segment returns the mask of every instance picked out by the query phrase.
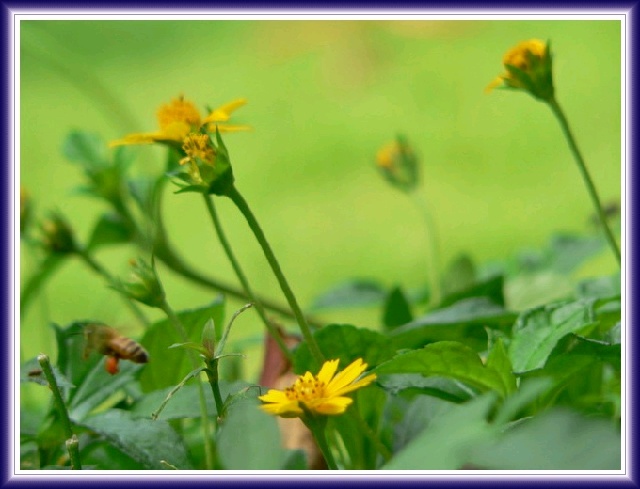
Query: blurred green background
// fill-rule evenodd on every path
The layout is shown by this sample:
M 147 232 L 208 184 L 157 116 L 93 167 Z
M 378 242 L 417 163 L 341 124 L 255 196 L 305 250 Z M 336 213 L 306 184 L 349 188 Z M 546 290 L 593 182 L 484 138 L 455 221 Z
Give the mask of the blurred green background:
M 503 53 L 521 40 L 536 38 L 553 42 L 555 87 L 604 201 L 621 198 L 621 26 L 620 21 L 319 21 L 23 21 L 20 26 L 20 181 L 31 193 L 39 216 L 54 207 L 68 216 L 81 240 L 85 240 L 104 204 L 73 193 L 82 182 L 81 170 L 63 158 L 60 145 L 73 129 L 98 133 L 108 141 L 129 133 L 156 130 L 156 108 L 182 93 L 202 109 L 245 96 L 250 103 L 234 114 L 234 122 L 250 124 L 254 131 L 229 135 L 224 139 L 231 153 L 237 184 L 255 211 L 304 309 L 325 289 L 350 277 L 372 277 L 387 285 L 421 286 L 428 278 L 427 239 L 420 214 L 407 198 L 381 179 L 373 164 L 377 149 L 403 132 L 423 159 L 424 193 L 440 231 L 444 262 L 465 251 L 480 263 L 504 259 L 521 249 L 541 247 L 555 230 L 584 231 L 593 208 L 558 124 L 547 107 L 525 94 L 498 90 L 488 95 L 482 91 L 502 71 Z M 130 314 L 114 292 L 81 263 L 71 261 L 54 277 L 22 320 L 22 353 L 26 360 L 41 352 L 53 353 L 53 333 L 47 324 L 94 318 L 134 333 Z M 167 227 L 181 254 L 208 273 L 237 283 L 197 195 L 166 195 Z M 257 292 L 284 301 L 263 257 L 239 213 L 226 200 L 218 199 L 220 216 L 239 259 Z M 213 295 L 159 268 L 170 300 L 175 309 L 202 306 Z M 157 173 L 164 165 L 163 148 L 140 146 L 134 173 Z M 132 249 L 115 247 L 99 251 L 98 258 L 118 276 L 125 276 Z M 378 311 L 358 310 L 327 314 L 321 318 L 377 327 Z M 578 272 L 584 275 L 615 272 L 616 264 L 607 251 Z M 261 329 L 257 316 L 246 314 L 239 319 L 233 335 L 257 335 Z M 21 258 L 22 280 L 38 266 L 35 255 L 23 246 Z

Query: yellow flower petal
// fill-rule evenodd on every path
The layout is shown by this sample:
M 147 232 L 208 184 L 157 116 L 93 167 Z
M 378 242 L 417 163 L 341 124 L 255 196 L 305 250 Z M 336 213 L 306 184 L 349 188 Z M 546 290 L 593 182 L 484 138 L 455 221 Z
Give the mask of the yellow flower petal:
M 345 397 L 336 397 L 329 400 L 320 404 L 314 406 L 314 411 L 318 413 L 318 414 L 331 415 L 341 414 L 345 412 L 346 408 L 354 401 L 352 399 Z
M 318 379 L 326 384 L 328 384 L 334 375 L 338 367 L 339 359 L 334 359 L 336 360 L 331 360 L 324 363 L 320 371 L 317 376 Z
M 371 374 L 361 379 L 354 383 L 333 391 L 333 395 L 340 396 L 352 391 L 370 384 L 372 382 L 377 378 L 376 374 Z
M 230 117 L 233 111 L 246 104 L 248 100 L 244 99 L 237 99 L 233 101 L 223 105 L 215 109 L 203 120 L 203 124 L 211 122 L 226 122 Z
M 344 387 L 352 382 L 366 370 L 367 364 L 363 363 L 362 359 L 357 359 L 348 366 L 341 372 L 337 374 L 331 382 L 327 385 L 327 390 L 334 392 Z

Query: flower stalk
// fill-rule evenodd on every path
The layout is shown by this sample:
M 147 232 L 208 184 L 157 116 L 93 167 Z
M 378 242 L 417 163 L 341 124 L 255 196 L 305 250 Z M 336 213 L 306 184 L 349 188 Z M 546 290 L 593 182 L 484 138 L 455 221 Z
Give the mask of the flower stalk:
M 323 363 L 324 357 L 312 335 L 310 327 L 285 276 L 282 271 L 280 265 L 257 220 L 246 201 L 234 185 L 230 186 L 227 195 L 229 197 L 246 219 L 249 226 L 261 247 L 266 258 L 283 292 L 301 330 L 303 336 L 308 345 L 312 355 L 319 366 Z
M 621 265 L 621 252 L 607 220 L 601 201 L 593 181 L 571 130 L 567 119 L 561 107 L 554 96 L 547 102 L 553 113 L 559 122 L 561 127 L 580 172 L 599 219 L 607 241 L 619 265 Z
M 268 331 L 275 341 L 285 357 L 292 362 L 292 355 L 287 347 L 278 331 L 268 319 L 266 315 L 264 306 L 254 293 L 238 261 L 235 256 L 222 227 L 211 196 L 203 193 L 204 202 L 213 223 L 217 236 L 239 280 L 246 295 L 254 305 L 260 317 Z

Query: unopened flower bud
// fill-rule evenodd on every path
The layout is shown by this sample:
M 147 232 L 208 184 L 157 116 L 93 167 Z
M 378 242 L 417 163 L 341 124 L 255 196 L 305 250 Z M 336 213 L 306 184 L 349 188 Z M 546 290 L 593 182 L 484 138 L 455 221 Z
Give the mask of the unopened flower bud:
M 52 213 L 49 218 L 45 219 L 41 224 L 42 238 L 42 243 L 44 247 L 52 253 L 65 254 L 74 252 L 76 248 L 72 229 L 63 216 L 57 213 Z
M 524 90 L 543 102 L 553 100 L 554 94 L 552 71 L 552 59 L 550 51 L 550 45 L 536 39 L 520 42 L 503 56 L 503 62 L 506 72 L 495 79 L 486 87 L 485 91 L 489 92 L 495 88 L 499 87 Z
M 141 259 L 129 261 L 132 268 L 129 280 L 121 283 L 121 291 L 125 293 L 131 298 L 151 307 L 161 307 L 165 301 L 165 294 L 154 267 Z
M 419 162 L 417 156 L 409 145 L 404 137 L 399 136 L 394 142 L 388 144 L 380 149 L 376 156 L 376 164 L 382 175 L 386 180 L 394 186 L 406 192 L 413 190 L 419 184 Z

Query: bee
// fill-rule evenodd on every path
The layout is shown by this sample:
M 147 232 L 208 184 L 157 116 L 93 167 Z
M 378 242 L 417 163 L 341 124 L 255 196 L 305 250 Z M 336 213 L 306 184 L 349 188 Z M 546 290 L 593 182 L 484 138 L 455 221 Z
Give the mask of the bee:
M 105 363 L 105 370 L 112 375 L 118 373 L 119 369 L 119 359 L 129 360 L 135 363 L 147 363 L 149 360 L 149 355 L 142 345 L 132 339 L 123 336 L 116 330 L 103 324 L 95 323 L 91 323 L 86 325 L 84 329 L 85 343 L 84 358 L 86 359 L 91 351 L 96 351 L 101 354 L 106 356 Z

